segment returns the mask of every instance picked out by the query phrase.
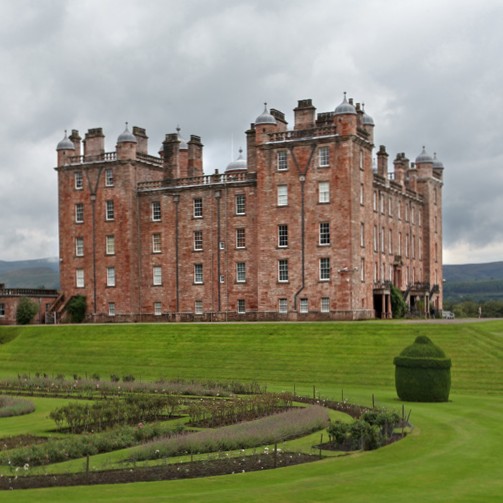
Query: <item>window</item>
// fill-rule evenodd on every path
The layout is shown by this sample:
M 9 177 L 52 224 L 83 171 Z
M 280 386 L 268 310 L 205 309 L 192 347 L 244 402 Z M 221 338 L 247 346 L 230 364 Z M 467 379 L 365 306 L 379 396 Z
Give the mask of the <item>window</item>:
M 401 219 L 401 206 L 402 206 L 400 201 L 398 201 L 397 204 L 397 217 L 400 221 Z
M 4 317 L 5 315 L 5 305 L 4 303 L 0 303 L 0 317 Z
M 115 267 L 107 267 L 107 271 L 106 269 L 107 275 L 107 287 L 115 287 Z
M 279 171 L 283 171 L 288 169 L 287 156 L 287 151 L 282 150 L 282 151 L 277 152 L 277 168 Z
M 106 203 L 106 219 L 107 221 L 111 221 L 114 220 L 114 202 L 111 200 L 107 200 Z
M 193 216 L 196 218 L 202 218 L 203 214 L 203 208 L 202 199 L 200 198 L 195 198 L 193 201 Z
M 409 257 L 409 236 L 407 233 L 405 236 L 405 256 L 408 257 Z
M 373 194 L 373 211 L 377 211 L 377 191 L 374 191 Z
M 115 253 L 115 240 L 114 235 L 110 235 L 106 236 L 106 254 L 109 255 L 114 255 Z
M 288 260 L 289 259 L 280 259 L 278 262 L 278 280 L 281 282 L 287 282 L 289 281 Z
M 327 182 L 319 182 L 318 186 L 319 192 L 319 203 L 328 203 L 330 200 L 329 187 L 329 183 Z
M 392 216 L 392 198 L 393 197 L 389 196 L 388 201 L 388 214 L 391 218 Z
M 75 171 L 74 177 L 75 189 L 78 190 L 82 190 L 83 188 L 83 175 L 81 171 L 77 171 L 76 173 Z
M 246 264 L 243 262 L 240 262 L 236 263 L 236 281 L 242 283 L 242 282 L 246 282 Z
M 360 281 L 363 282 L 365 281 L 365 259 L 366 258 L 362 257 L 360 263 Z
M 153 234 L 152 235 L 152 253 L 161 253 L 162 249 L 161 233 L 155 233 Z
M 389 254 L 393 254 L 393 238 L 392 229 L 389 229 L 388 232 L 388 252 Z
M 284 224 L 280 224 L 279 226 L 278 224 L 278 247 L 288 247 L 288 225 Z
M 381 214 L 384 214 L 385 212 L 385 196 L 384 194 L 380 192 L 379 195 L 380 206 L 380 210 Z
M 377 252 L 378 250 L 378 241 L 377 226 L 374 225 L 373 232 L 373 246 L 374 252 Z
M 319 166 L 322 167 L 328 167 L 329 165 L 329 146 L 319 147 Z
M 194 232 L 194 242 L 193 246 L 195 251 L 198 251 L 203 250 L 203 234 L 202 230 L 197 230 L 195 231 Z
M 364 205 L 364 185 L 362 182 L 360 185 L 360 204 L 363 205 Z
M 323 222 L 319 224 L 319 244 L 322 245 L 329 245 L 330 243 L 330 224 L 327 222 Z
M 154 315 L 158 316 L 162 315 L 162 303 L 160 302 L 155 302 L 154 305 Z
M 321 281 L 326 281 L 330 280 L 330 258 L 320 258 L 319 265 L 320 282 Z
M 114 185 L 113 172 L 111 168 L 107 168 L 105 171 L 105 186 L 110 187 Z
M 155 201 L 151 203 L 151 217 L 152 221 L 161 221 L 161 206 L 160 201 Z
M 244 215 L 246 211 L 246 199 L 244 194 L 237 194 L 235 200 L 235 210 L 237 215 Z
M 203 314 L 203 304 L 202 300 L 195 300 L 195 304 L 194 308 L 195 312 L 196 315 L 200 315 Z
M 85 284 L 84 279 L 84 270 L 82 269 L 77 269 L 76 272 L 76 287 L 79 288 L 84 288 Z
M 162 285 L 162 270 L 161 266 L 153 266 L 153 284 L 154 286 L 158 286 Z
M 322 313 L 326 313 L 330 312 L 330 301 L 329 297 L 322 297 L 321 300 L 321 305 L 320 309 Z
M 203 282 L 203 265 L 201 264 L 194 264 L 194 283 L 198 284 L 202 284 Z
M 78 223 L 83 223 L 84 221 L 84 204 L 82 203 L 79 203 L 75 204 L 75 222 Z
M 240 228 L 236 229 L 236 248 L 245 248 L 246 246 L 246 238 L 245 229 L 243 228 Z
M 110 316 L 115 316 L 116 312 L 115 303 L 112 302 L 108 304 L 109 317 Z
M 415 224 L 415 210 L 414 206 L 411 206 L 411 223 L 414 224 Z
M 278 312 L 282 314 L 284 314 L 288 313 L 288 300 L 285 298 L 280 298 L 278 301 Z
M 401 255 L 402 253 L 402 233 L 399 233 L 398 236 L 398 255 Z
M 238 301 L 237 312 L 240 314 L 244 314 L 246 311 L 245 299 L 238 299 Z
M 419 237 L 419 241 L 418 256 L 419 260 L 422 260 L 422 239 L 423 238 Z
M 360 245 L 361 247 L 365 247 L 365 226 L 363 222 L 360 225 Z
M 382 226 L 380 229 L 380 237 L 381 253 L 384 253 L 385 251 L 385 236 L 384 229 Z
M 300 313 L 307 313 L 309 312 L 308 305 L 308 299 L 306 298 L 301 298 L 300 301 L 300 310 L 299 308 Z
M 280 206 L 284 206 L 288 205 L 288 187 L 285 185 L 279 185 L 277 188 L 277 205 Z
M 362 171 L 364 168 L 364 154 L 363 150 L 360 150 L 359 155 L 359 167 Z
M 77 237 L 75 240 L 75 255 L 79 257 L 83 256 L 84 254 L 84 241 L 83 237 Z

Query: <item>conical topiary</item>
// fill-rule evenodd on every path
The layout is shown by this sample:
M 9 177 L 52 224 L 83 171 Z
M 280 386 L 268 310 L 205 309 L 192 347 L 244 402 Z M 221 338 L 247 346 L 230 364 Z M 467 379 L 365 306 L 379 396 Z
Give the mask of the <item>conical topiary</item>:
M 407 347 L 394 359 L 395 369 L 395 381 L 397 393 L 400 399 L 405 401 L 426 402 L 441 402 L 448 401 L 451 383 L 451 377 L 450 373 L 451 361 L 439 347 L 434 344 L 427 336 L 418 336 L 413 344 Z

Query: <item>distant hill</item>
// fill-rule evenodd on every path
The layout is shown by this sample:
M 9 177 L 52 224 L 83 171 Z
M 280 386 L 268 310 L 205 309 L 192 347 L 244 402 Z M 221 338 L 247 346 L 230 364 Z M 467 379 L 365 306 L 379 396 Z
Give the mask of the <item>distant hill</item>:
M 0 261 L 0 283 L 4 283 L 7 288 L 36 288 L 59 289 L 59 260 L 56 258 L 39 259 L 18 261 Z
M 503 261 L 487 263 L 474 264 L 444 265 L 444 298 L 449 299 L 472 298 L 476 300 L 503 299 Z M 33 288 L 42 287 L 53 289 L 59 289 L 59 260 L 55 258 L 40 259 L 19 261 L 0 261 L 0 283 L 4 283 L 6 287 L 15 288 Z
M 444 265 L 444 298 L 447 300 L 454 300 L 469 299 L 482 301 L 491 300 L 503 300 L 503 262 L 490 262 L 492 263 L 451 265 Z

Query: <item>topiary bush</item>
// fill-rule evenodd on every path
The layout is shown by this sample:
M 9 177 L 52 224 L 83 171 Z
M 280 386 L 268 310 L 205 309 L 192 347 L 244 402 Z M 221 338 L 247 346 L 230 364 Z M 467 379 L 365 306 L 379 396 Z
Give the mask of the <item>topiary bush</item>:
M 25 325 L 31 322 L 38 311 L 38 305 L 32 300 L 26 297 L 22 297 L 19 301 L 16 312 L 16 322 L 21 325 Z
M 443 350 L 437 346 L 426 336 L 418 336 L 413 344 L 407 347 L 394 359 L 395 369 L 395 382 L 397 394 L 401 400 L 417 402 L 443 402 L 448 401 L 451 384 L 451 359 L 447 358 Z
M 81 323 L 85 318 L 87 308 L 86 297 L 82 295 L 75 296 L 69 301 L 66 309 L 69 314 L 71 323 Z

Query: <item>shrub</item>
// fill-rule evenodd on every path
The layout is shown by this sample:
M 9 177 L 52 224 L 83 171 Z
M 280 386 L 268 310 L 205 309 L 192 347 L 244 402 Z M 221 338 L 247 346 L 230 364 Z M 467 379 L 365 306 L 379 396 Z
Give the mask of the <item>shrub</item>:
M 393 318 L 403 318 L 407 311 L 407 305 L 403 298 L 401 291 L 394 285 L 392 283 L 391 288 L 391 298 L 392 310 Z
M 451 383 L 451 376 L 450 371 L 451 361 L 440 348 L 433 344 L 427 336 L 419 336 L 412 345 L 406 348 L 394 359 L 395 369 L 395 381 L 397 393 L 401 400 L 419 402 L 443 402 L 448 400 Z
M 21 325 L 25 325 L 30 323 L 33 319 L 35 315 L 38 311 L 38 307 L 36 303 L 30 299 L 26 297 L 22 297 L 19 301 L 16 312 L 16 322 Z
M 72 297 L 68 304 L 66 309 L 70 316 L 70 321 L 73 323 L 80 323 L 84 320 L 87 308 L 86 296 L 81 295 L 76 296 Z
M 4 396 L 0 396 L 0 417 L 9 417 L 22 415 L 30 413 L 34 411 L 35 407 L 33 403 L 27 400 L 16 398 Z

